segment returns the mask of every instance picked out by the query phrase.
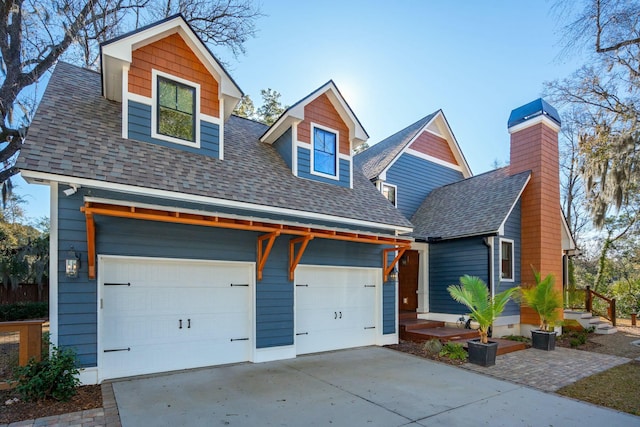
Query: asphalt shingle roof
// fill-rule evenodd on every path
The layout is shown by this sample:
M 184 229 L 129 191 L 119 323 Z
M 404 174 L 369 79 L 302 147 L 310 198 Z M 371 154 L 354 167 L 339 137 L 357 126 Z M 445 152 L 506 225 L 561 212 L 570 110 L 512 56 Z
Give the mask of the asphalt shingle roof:
M 224 160 L 149 143 L 121 138 L 121 104 L 107 100 L 101 96 L 101 77 L 98 73 L 60 62 L 56 67 L 34 119 L 18 161 L 20 169 L 202 196 L 316 213 L 403 227 L 412 227 L 411 223 L 398 212 L 357 168 L 353 168 L 353 189 L 295 177 L 273 146 L 260 142 L 259 138 L 267 128 L 263 124 L 233 116 L 225 123 Z
M 411 220 L 414 225 L 413 237 L 424 239 L 432 238 L 451 239 L 474 235 L 491 234 L 497 232 L 523 189 L 530 175 L 530 170 L 513 175 L 509 175 L 509 167 L 504 167 L 435 189 L 427 196 Z
M 436 111 L 372 146 L 354 157 L 355 165 L 360 167 L 365 176 L 370 180 L 379 176 L 382 172 L 428 122 L 432 120 L 439 111 Z

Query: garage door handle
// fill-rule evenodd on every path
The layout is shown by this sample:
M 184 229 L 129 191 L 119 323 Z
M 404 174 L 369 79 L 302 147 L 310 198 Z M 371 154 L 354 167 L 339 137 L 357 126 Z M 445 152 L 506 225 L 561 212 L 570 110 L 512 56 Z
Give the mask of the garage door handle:
M 188 328 L 192 327 L 190 325 L 190 319 L 186 319 L 188 320 L 188 324 L 187 328 Z
M 365 288 L 375 288 L 375 285 L 364 285 Z
M 131 286 L 131 284 L 129 283 L 104 283 L 104 286 Z
M 303 332 L 305 333 L 296 333 L 296 336 L 307 335 L 308 335 L 308 332 Z
M 229 341 L 233 342 L 236 341 L 247 341 L 250 339 L 248 338 L 233 338 Z
M 310 285 L 306 284 L 296 284 L 296 287 L 307 287 Z
M 377 327 L 373 326 L 370 326 L 372 327 L 364 327 L 365 330 L 371 329 L 375 329 Z
M 337 312 L 334 312 L 334 319 L 337 319 Z
M 123 348 L 119 349 L 111 349 L 103 350 L 104 353 L 111 352 L 129 351 L 130 351 L 130 348 Z
M 230 286 L 232 287 L 236 286 L 234 287 L 249 287 L 249 284 L 237 284 L 231 283 Z
M 182 329 L 182 319 L 179 319 L 179 329 Z
M 342 319 L 342 312 L 339 312 L 339 318 Z

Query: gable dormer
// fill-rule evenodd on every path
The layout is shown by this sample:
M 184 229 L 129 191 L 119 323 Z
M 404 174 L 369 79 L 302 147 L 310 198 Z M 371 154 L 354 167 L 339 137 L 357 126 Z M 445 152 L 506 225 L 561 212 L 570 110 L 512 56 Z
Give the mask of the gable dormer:
M 368 135 L 332 80 L 324 85 L 286 110 L 280 117 L 261 137 L 262 142 L 273 144 L 290 168 L 295 176 L 345 187 L 353 189 L 353 161 L 352 154 L 353 148 L 363 143 L 368 139 Z
M 176 15 L 158 23 L 132 32 L 105 43 L 101 47 L 103 94 L 106 99 L 122 102 L 122 137 L 172 147 L 221 159 L 224 159 L 224 124 L 243 94 L 239 88 L 181 15 Z

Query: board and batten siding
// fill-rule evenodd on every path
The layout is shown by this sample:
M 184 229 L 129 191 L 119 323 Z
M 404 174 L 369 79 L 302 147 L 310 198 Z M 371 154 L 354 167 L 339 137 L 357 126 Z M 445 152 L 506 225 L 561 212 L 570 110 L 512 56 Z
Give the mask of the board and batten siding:
M 466 274 L 479 277 L 488 284 L 489 248 L 485 245 L 482 237 L 467 238 L 440 242 L 429 245 L 429 308 L 430 312 L 461 315 L 468 314 L 468 310 L 465 306 L 454 301 L 447 290 L 448 286 L 459 284 L 460 277 Z
M 350 168 L 350 161 L 345 159 L 339 158 L 339 180 L 336 180 L 313 174 L 311 172 L 310 156 L 311 154 L 310 150 L 302 147 L 298 147 L 297 155 L 298 159 L 298 175 L 299 177 L 321 182 L 340 186 L 350 188 L 351 183 Z
M 504 282 L 500 280 L 501 263 L 500 252 L 500 238 L 498 237 L 494 238 L 494 276 L 496 281 L 495 286 L 495 292 L 497 293 L 513 287 L 520 286 L 521 280 L 521 205 L 519 200 L 504 225 L 504 235 L 500 237 L 513 240 L 514 254 L 514 282 Z M 500 316 L 520 315 L 520 305 L 511 299 Z
M 420 158 L 404 152 L 400 157 L 386 172 L 386 182 L 397 186 L 397 207 L 406 218 L 411 218 L 430 192 L 436 188 L 455 182 L 462 180 L 463 176 L 461 172 Z
M 273 144 L 277 151 L 291 170 L 293 165 L 292 158 L 292 130 L 290 127 L 286 132 L 279 137 Z
M 190 146 L 181 144 L 177 144 L 151 137 L 151 106 L 134 101 L 128 100 L 128 137 L 131 139 L 152 143 L 171 148 L 180 149 L 188 152 L 205 155 L 210 157 L 219 158 L 219 125 L 200 120 L 200 148 Z
M 109 255 L 256 262 L 256 238 L 262 233 L 224 229 L 99 216 L 95 216 L 96 228 L 96 254 Z M 58 274 L 59 278 L 58 307 L 59 316 L 58 345 L 75 347 L 81 367 L 97 366 L 97 280 L 88 280 L 86 230 L 85 215 L 79 210 L 88 191 L 94 196 L 117 198 L 115 193 L 82 188 L 67 198 L 60 189 L 58 216 L 59 231 L 58 242 Z M 255 319 L 256 323 L 255 347 L 262 348 L 294 345 L 294 287 L 288 276 L 289 237 L 280 235 L 276 240 L 263 271 L 263 279 L 256 283 Z M 383 247 L 378 245 L 315 239 L 309 244 L 301 262 L 308 264 L 366 267 L 380 267 L 380 255 Z M 383 291 L 383 333 L 395 333 L 395 287 L 385 284 Z M 67 278 L 64 274 L 64 261 L 70 248 L 81 254 L 81 267 L 78 279 Z

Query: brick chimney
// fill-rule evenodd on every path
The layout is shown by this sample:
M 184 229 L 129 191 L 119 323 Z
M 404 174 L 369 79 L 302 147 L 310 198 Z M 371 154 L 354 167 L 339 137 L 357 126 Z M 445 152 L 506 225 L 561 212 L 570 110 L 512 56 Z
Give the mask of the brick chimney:
M 521 204 L 521 285 L 525 287 L 533 285 L 535 281 L 531 268 L 532 265 L 543 277 L 550 273 L 556 277 L 556 288 L 562 291 L 563 266 L 562 261 L 561 212 L 559 168 L 558 134 L 561 122 L 558 111 L 542 99 L 538 99 L 512 111 L 508 123 L 508 130 L 511 135 L 510 173 L 514 174 L 528 170 L 532 172 L 530 181 L 522 195 Z M 539 321 L 537 314 L 527 307 L 521 307 L 521 324 L 538 325 Z

